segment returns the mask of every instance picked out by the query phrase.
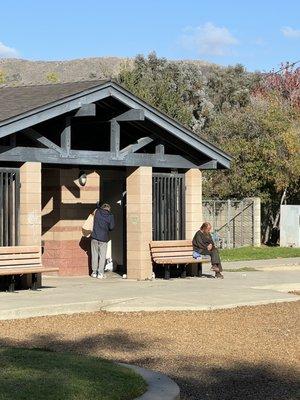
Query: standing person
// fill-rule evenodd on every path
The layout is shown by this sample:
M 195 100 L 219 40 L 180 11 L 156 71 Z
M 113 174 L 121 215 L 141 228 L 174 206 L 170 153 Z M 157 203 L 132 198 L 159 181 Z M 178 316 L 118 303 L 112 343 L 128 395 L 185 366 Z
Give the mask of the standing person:
M 211 224 L 208 222 L 204 222 L 200 228 L 201 229 L 195 233 L 192 243 L 193 245 L 193 249 L 195 256 L 203 254 L 204 255 L 210 255 L 211 259 L 212 269 L 215 273 L 215 277 L 223 279 L 221 262 L 218 250 L 215 246 L 211 234 Z
M 112 231 L 114 228 L 114 217 L 111 212 L 111 208 L 109 204 L 103 204 L 100 208 L 97 203 L 97 208 L 94 214 L 94 222 L 91 237 L 92 268 L 92 272 L 91 276 L 94 278 L 103 279 L 105 278 L 104 273 L 105 262 L 106 260 L 107 244 L 109 240 L 109 231 Z

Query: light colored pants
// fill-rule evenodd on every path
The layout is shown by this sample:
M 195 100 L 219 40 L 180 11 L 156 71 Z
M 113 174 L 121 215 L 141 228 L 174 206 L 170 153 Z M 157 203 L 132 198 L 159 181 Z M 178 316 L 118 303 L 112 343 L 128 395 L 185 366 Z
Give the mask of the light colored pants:
M 104 269 L 106 260 L 107 246 L 107 242 L 102 242 L 92 238 L 91 243 L 92 264 L 92 269 L 93 273 L 104 274 Z

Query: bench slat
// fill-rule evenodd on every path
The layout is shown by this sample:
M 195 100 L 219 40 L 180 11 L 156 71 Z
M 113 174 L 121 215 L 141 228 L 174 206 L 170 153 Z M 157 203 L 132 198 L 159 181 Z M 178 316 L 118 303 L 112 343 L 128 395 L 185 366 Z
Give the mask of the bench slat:
M 41 249 L 41 247 L 39 246 L 1 246 L 0 249 L 0 254 L 10 254 L 35 253 L 39 253 Z
M 192 257 L 193 251 L 192 240 L 178 240 L 174 241 L 150 241 L 150 248 L 152 259 L 156 264 L 181 264 L 210 263 L 210 257 L 205 258 L 195 259 Z
M 203 259 L 195 259 L 191 257 L 180 257 L 176 258 L 160 258 L 154 259 L 154 262 L 158 264 L 187 264 L 200 263 L 204 263 L 211 262 L 209 261 L 211 260 L 202 258 Z
M 164 247 L 166 248 L 158 247 L 152 247 L 151 250 L 152 253 L 161 252 L 169 252 L 186 251 L 193 251 L 193 247 L 190 245 L 191 246 L 171 247 Z
M 40 258 L 41 256 L 41 254 L 39 253 L 26 253 L 22 254 L 3 254 L 5 255 L 0 254 L 0 261 L 3 260 L 20 260 L 34 258 Z
M 189 245 L 191 246 L 184 246 L 178 247 L 180 246 L 166 247 L 150 247 L 151 251 L 183 251 L 188 250 L 192 251 L 193 250 L 193 246 Z
M 188 246 L 192 246 L 192 244 L 191 240 L 176 240 L 174 241 L 170 240 L 167 240 L 163 241 L 152 241 L 150 242 L 150 246 L 151 248 L 164 247 L 171 247 Z
M 41 260 L 40 257 L 36 257 L 38 258 L 25 259 L 19 260 L 6 260 L 0 261 L 0 267 L 3 266 L 23 265 L 30 264 L 41 264 Z
M 9 275 L 21 275 L 31 273 L 38 273 L 51 272 L 55 272 L 59 270 L 59 268 L 57 267 L 45 267 L 33 265 L 29 266 L 20 268 L 0 268 L 0 276 Z
M 172 252 L 164 252 L 162 248 L 160 252 L 153 252 L 152 255 L 153 258 L 170 257 L 184 257 L 182 256 L 192 257 L 192 251 L 188 251 Z

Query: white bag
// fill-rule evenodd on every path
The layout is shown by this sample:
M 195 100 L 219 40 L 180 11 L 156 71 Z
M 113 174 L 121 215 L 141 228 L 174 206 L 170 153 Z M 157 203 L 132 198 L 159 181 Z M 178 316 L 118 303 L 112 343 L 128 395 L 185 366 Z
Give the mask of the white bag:
M 94 219 L 94 213 L 90 214 L 84 223 L 82 227 L 82 232 L 83 236 L 88 237 L 91 235 L 93 229 Z
M 109 259 L 106 259 L 105 271 L 109 271 L 113 272 L 114 271 L 114 267 L 113 262 L 111 258 L 107 258 Z

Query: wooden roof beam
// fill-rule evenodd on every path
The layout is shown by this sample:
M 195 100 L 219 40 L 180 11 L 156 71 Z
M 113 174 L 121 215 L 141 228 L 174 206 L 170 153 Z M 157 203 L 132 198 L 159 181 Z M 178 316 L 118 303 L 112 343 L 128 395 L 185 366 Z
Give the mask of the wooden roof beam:
M 31 139 L 41 144 L 50 149 L 54 150 L 60 154 L 62 153 L 62 151 L 61 147 L 60 147 L 50 140 L 36 131 L 32 128 L 28 128 L 24 130 L 24 133 Z

